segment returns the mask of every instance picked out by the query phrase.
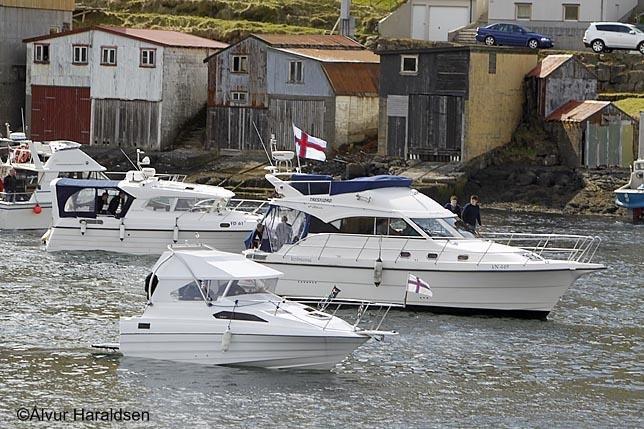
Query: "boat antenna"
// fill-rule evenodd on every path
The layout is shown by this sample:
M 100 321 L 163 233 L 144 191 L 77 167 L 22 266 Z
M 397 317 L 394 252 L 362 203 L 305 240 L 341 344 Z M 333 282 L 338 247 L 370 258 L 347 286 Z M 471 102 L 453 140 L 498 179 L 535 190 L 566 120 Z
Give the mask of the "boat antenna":
M 135 169 L 140 170 L 142 169 L 134 163 L 126 153 L 123 149 L 124 148 L 119 148 L 123 154 L 132 165 Z
M 23 133 L 26 133 L 25 127 L 24 112 L 24 108 L 21 107 L 21 113 L 22 129 Z
M 251 121 L 256 132 L 259 138 L 261 144 L 265 152 L 269 162 L 272 168 L 273 164 L 272 159 L 268 152 L 267 148 L 260 133 L 259 132 L 257 127 L 254 121 Z

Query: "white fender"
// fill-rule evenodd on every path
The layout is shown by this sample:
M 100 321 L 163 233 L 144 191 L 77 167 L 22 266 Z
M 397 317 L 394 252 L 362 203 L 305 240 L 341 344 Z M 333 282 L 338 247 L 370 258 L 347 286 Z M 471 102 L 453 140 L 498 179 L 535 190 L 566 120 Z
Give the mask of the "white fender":
M 81 220 L 80 223 L 80 229 L 81 235 L 85 235 L 87 227 L 87 222 L 83 220 Z
M 179 234 L 179 229 L 177 219 L 175 222 L 175 225 L 173 229 L 173 242 L 176 243 L 178 242 Z
M 121 241 L 123 241 L 125 236 L 125 226 L 122 220 L 119 229 L 119 237 Z
M 231 339 L 232 335 L 229 326 L 224 333 L 223 332 L 221 343 L 221 350 L 224 352 L 228 351 L 231 341 Z
M 375 261 L 374 266 L 374 283 L 377 288 L 381 283 L 382 281 L 383 264 L 382 260 L 379 258 Z

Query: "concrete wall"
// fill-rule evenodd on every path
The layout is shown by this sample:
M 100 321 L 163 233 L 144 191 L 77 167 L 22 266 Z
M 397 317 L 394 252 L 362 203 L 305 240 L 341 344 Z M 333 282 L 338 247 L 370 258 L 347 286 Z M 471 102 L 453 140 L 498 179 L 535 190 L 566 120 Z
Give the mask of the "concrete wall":
M 208 73 L 207 66 L 203 61 L 209 54 L 209 49 L 190 49 L 171 47 L 166 47 L 163 51 L 163 102 L 161 106 L 161 144 L 160 149 L 165 150 L 171 148 L 173 142 L 182 125 L 197 114 L 206 105 L 207 97 Z
M 46 34 L 53 28 L 61 30 L 65 24 L 71 27 L 72 20 L 71 11 L 32 9 L 0 6 L 0 126 L 7 122 L 11 124 L 13 130 L 21 129 L 21 108 L 25 108 L 26 114 L 25 91 L 26 69 L 26 47 L 22 40 L 31 37 Z
M 336 148 L 344 144 L 349 144 L 363 141 L 367 138 L 374 137 L 378 134 L 378 118 L 379 98 L 376 96 L 337 96 L 335 104 L 335 136 L 334 147 Z
M 496 53 L 496 74 L 489 74 L 490 53 L 473 51 L 470 56 L 469 71 L 469 97 L 465 103 L 465 130 L 462 160 L 467 161 L 509 142 L 522 117 L 524 97 L 524 77 L 537 63 L 537 55 L 530 53 L 521 54 L 517 53 Z

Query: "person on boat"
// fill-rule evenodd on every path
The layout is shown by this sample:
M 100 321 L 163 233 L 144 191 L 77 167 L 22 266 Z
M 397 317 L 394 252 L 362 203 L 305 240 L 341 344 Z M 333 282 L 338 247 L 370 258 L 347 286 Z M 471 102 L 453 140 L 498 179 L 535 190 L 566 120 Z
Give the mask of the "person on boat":
M 5 195 L 5 201 L 10 202 L 14 202 L 15 200 L 17 189 L 17 185 L 16 170 L 11 168 L 8 175 L 4 178 L 3 183 Z
M 107 214 L 106 207 L 108 204 L 109 195 L 107 191 L 104 191 L 100 197 L 98 198 L 97 205 L 97 213 L 100 214 Z
M 260 248 L 264 234 L 265 226 L 260 222 L 258 222 L 255 231 L 254 231 L 252 236 L 251 243 L 252 248 Z
M 119 214 L 122 214 L 123 208 L 125 201 L 126 197 L 124 192 L 120 191 L 118 196 L 113 197 L 109 204 L 108 208 L 108 212 L 114 216 L 117 217 L 117 211 L 119 211 Z M 119 210 L 120 207 L 120 212 Z
M 468 228 L 471 232 L 475 232 L 477 224 L 481 227 L 480 209 L 479 204 L 480 200 L 477 195 L 472 195 L 470 199 L 470 203 L 466 204 L 461 214 L 461 218 L 465 223 Z
M 450 197 L 450 202 L 446 203 L 444 207 L 446 209 L 447 209 L 453 213 L 460 217 L 461 216 L 462 208 L 458 203 L 458 198 L 455 194 Z
M 274 250 L 277 251 L 285 244 L 290 243 L 292 238 L 292 226 L 288 224 L 288 220 L 287 216 L 282 216 L 281 221 L 278 225 L 275 232 L 276 244 L 275 242 Z

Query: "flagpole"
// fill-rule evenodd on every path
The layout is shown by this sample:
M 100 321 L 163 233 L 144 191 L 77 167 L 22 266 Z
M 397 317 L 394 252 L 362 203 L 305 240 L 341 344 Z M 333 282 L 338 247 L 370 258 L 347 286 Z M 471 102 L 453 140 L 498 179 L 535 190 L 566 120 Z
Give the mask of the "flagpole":
M 293 140 L 295 148 L 295 152 L 297 159 L 297 166 L 298 164 L 297 171 L 299 173 L 301 173 L 301 167 L 300 162 L 299 151 L 297 150 L 297 146 L 295 132 L 295 127 L 294 123 L 292 123 L 293 127 L 293 132 L 294 138 Z

